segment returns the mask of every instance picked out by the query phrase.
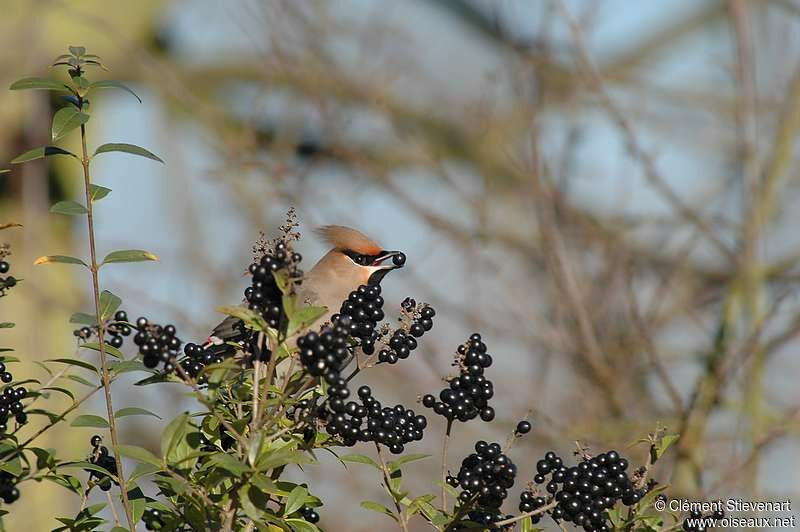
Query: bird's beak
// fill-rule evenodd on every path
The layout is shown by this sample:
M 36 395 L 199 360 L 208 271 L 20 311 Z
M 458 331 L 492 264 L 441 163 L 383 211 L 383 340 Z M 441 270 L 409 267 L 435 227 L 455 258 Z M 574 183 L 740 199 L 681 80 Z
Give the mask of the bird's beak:
M 371 272 L 368 279 L 368 284 L 373 285 L 379 284 L 385 275 L 395 269 L 402 268 L 406 260 L 405 254 L 399 251 L 382 251 L 368 268 Z M 390 258 L 391 262 L 385 264 Z
M 371 266 L 381 270 L 386 269 L 390 270 L 393 269 L 402 268 L 405 263 L 405 254 L 399 251 L 383 251 L 373 262 Z M 391 263 L 386 264 L 384 263 L 391 258 Z

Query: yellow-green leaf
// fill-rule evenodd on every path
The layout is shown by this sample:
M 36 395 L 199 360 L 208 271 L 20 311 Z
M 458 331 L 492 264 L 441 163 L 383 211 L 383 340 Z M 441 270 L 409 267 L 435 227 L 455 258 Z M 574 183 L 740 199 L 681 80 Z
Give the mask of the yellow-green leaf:
M 132 144 L 124 143 L 108 143 L 100 146 L 95 152 L 95 156 L 101 153 L 114 152 L 122 152 L 143 157 L 163 163 L 163 160 L 151 152 L 141 147 Z
M 32 149 L 20 155 L 11 161 L 12 164 L 19 164 L 39 159 L 50 156 L 59 155 L 68 155 L 77 158 L 75 155 L 68 151 L 55 146 L 46 146 Z
M 141 103 L 143 103 L 141 99 L 134 91 L 124 84 L 118 81 L 114 80 L 100 80 L 102 81 L 97 81 L 90 84 L 89 90 L 96 89 L 118 88 L 126 91 L 132 95 Z
M 50 212 L 53 213 L 67 215 L 82 215 L 88 213 L 88 209 L 80 203 L 70 200 L 57 202 L 50 208 Z
M 100 319 L 103 321 L 112 316 L 120 306 L 122 302 L 121 298 L 120 298 L 108 290 L 103 290 L 99 297 L 100 305 Z
M 51 255 L 49 256 L 43 256 L 38 258 L 34 260 L 34 265 L 39 265 L 53 263 L 57 263 L 74 264 L 81 265 L 88 268 L 88 265 L 80 259 L 74 257 L 61 255 Z
M 9 87 L 9 90 L 24 90 L 33 89 L 66 91 L 68 88 L 65 84 L 57 81 L 46 78 L 31 77 L 18 80 Z
M 84 427 L 105 428 L 109 427 L 108 421 L 104 418 L 96 415 L 90 415 L 81 415 L 74 419 L 70 426 L 77 427 Z
M 92 202 L 102 199 L 108 195 L 111 191 L 111 189 L 95 184 L 90 184 L 90 198 Z
M 90 117 L 86 114 L 79 111 L 73 107 L 64 107 L 55 113 L 53 117 L 51 133 L 51 137 L 53 141 L 63 138 L 66 134 L 86 123 Z
M 124 354 L 118 349 L 110 345 L 106 342 L 104 342 L 104 347 L 103 351 L 107 354 L 115 358 L 124 359 Z M 87 343 L 83 343 L 80 347 L 100 352 L 100 344 L 96 342 L 91 342 Z
M 160 416 L 148 410 L 138 407 L 126 407 L 116 411 L 114 417 L 119 418 L 136 415 L 146 415 L 154 417 L 161 419 Z
M 159 467 L 162 465 L 161 460 L 148 450 L 141 447 L 129 445 L 119 445 L 118 448 L 121 455 L 131 458 L 139 462 Z
M 115 263 L 124 263 L 150 261 L 158 261 L 160 260 L 158 256 L 150 252 L 142 250 L 120 250 L 109 253 L 103 260 L 102 264 Z

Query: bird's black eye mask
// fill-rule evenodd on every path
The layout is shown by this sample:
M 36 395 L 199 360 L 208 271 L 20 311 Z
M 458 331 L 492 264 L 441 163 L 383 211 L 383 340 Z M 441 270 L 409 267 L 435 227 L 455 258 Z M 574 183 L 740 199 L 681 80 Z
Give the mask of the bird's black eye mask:
M 357 264 L 364 266 L 368 266 L 372 265 L 376 262 L 378 258 L 385 255 L 385 252 L 377 255 L 368 255 L 360 254 L 354 251 L 350 250 L 343 250 L 343 253 L 346 255 Z

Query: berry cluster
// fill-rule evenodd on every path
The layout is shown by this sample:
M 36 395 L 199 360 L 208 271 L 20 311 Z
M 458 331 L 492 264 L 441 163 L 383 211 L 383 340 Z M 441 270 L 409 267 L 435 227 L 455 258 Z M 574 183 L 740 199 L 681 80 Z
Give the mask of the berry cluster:
M 132 330 L 130 326 L 127 322 L 128 318 L 127 314 L 124 310 L 120 310 L 115 313 L 113 322 L 109 323 L 105 330 L 109 336 L 105 338 L 106 343 L 115 348 L 119 349 L 123 344 L 123 337 L 127 337 L 131 334 Z M 93 337 L 97 337 L 99 333 L 99 327 L 95 325 L 91 327 L 85 326 L 79 329 L 73 330 L 73 335 L 78 338 L 85 341 Z
M 484 375 L 484 370 L 492 365 L 492 357 L 487 352 L 486 344 L 481 341 L 481 336 L 476 333 L 470 336 L 469 340 L 458 348 L 458 356 L 456 364 L 460 370 L 460 375 L 447 380 L 449 387 L 440 391 L 438 402 L 433 395 L 428 394 L 423 397 L 422 402 L 425 407 L 433 409 L 435 413 L 445 417 L 448 421 L 457 420 L 463 422 L 471 420 L 479 415 L 484 422 L 491 422 L 495 416 L 495 410 L 487 404 L 494 394 L 493 384 Z
M 382 363 L 396 364 L 398 360 L 408 358 L 411 352 L 417 348 L 417 340 L 433 327 L 432 319 L 435 315 L 434 309 L 427 305 L 417 305 L 416 301 L 407 297 L 401 304 L 403 315 L 401 319 L 405 326 L 394 331 L 385 348 L 381 350 L 378 356 L 378 361 Z
M 172 325 L 167 325 L 163 327 L 154 323 L 150 323 L 146 317 L 139 317 L 136 322 L 136 327 L 138 331 L 132 341 L 138 346 L 138 350 L 143 358 L 143 364 L 149 368 L 155 368 L 160 362 L 164 362 L 164 370 L 169 373 L 174 370 L 176 362 L 182 343 L 180 339 L 176 337 L 176 328 Z
M 0 471 L 0 498 L 5 504 L 10 504 L 19 499 L 20 494 L 19 490 L 16 486 L 17 477 L 6 471 Z
M 725 516 L 725 512 L 720 508 L 712 512 L 712 513 L 705 516 L 698 510 L 692 510 L 689 515 L 688 519 L 684 520 L 682 527 L 686 532 L 705 532 L 705 528 L 703 524 L 703 519 L 708 519 L 710 522 L 722 520 Z M 693 521 L 689 521 L 690 518 Z
M 545 489 L 559 504 L 549 512 L 553 519 L 571 522 L 587 531 L 609 531 L 607 510 L 613 507 L 620 499 L 625 506 L 635 505 L 652 485 L 642 489 L 636 488 L 635 483 L 626 472 L 629 465 L 628 460 L 612 450 L 593 457 L 585 456 L 576 466 L 566 467 L 561 458 L 553 452 L 548 452 L 536 465 L 537 473 L 533 481 L 538 484 L 546 484 Z M 528 491 L 520 499 L 520 509 L 524 507 L 533 510 L 540 507 L 538 498 Z
M 362 285 L 348 295 L 348 299 L 342 303 L 339 314 L 341 316 L 349 316 L 351 320 L 349 328 L 349 335 L 362 340 L 362 346 L 367 354 L 370 345 L 374 346 L 374 335 L 377 323 L 383 320 L 385 316 L 382 309 L 384 302 L 379 284 L 373 285 Z M 335 315 L 331 321 L 336 321 Z
M 26 395 L 27 391 L 24 387 L 20 387 L 6 386 L 0 395 L 0 434 L 7 432 L 7 425 L 9 417 L 13 416 L 19 425 L 27 424 L 27 415 L 23 410 L 23 405 L 21 401 Z M 0 361 L 0 380 L 5 384 L 13 382 L 13 376 L 7 369 L 4 363 Z
M 324 377 L 327 383 L 331 386 L 328 391 L 329 397 L 334 398 L 346 393 L 342 399 L 346 398 L 349 392 L 344 381 L 340 376 L 340 371 L 349 363 L 351 354 L 348 344 L 349 332 L 353 322 L 350 316 L 342 315 L 335 320 L 332 327 L 324 327 L 320 333 L 311 331 L 297 339 L 297 345 L 300 351 L 300 360 L 307 372 L 316 377 Z
M 292 252 L 285 241 L 279 241 L 272 251 L 267 251 L 260 259 L 249 266 L 249 271 L 252 276 L 251 286 L 245 289 L 244 295 L 250 309 L 261 314 L 269 326 L 277 329 L 286 321 L 282 306 L 282 293 L 278 286 L 273 273 L 283 270 L 287 273 L 290 282 L 298 283 L 304 272 L 297 267 L 303 257 L 299 254 Z
M 223 354 L 207 349 L 195 343 L 190 342 L 185 344 L 183 351 L 186 356 L 179 362 L 183 371 L 193 378 L 197 378 L 205 367 L 207 365 L 217 363 L 221 363 L 224 359 Z M 205 374 L 198 379 L 201 384 L 205 383 L 206 379 Z
M 5 259 L 6 256 L 11 253 L 8 250 L 8 245 L 0 247 L 0 275 L 6 275 L 10 270 L 10 264 Z M 17 285 L 17 279 L 10 275 L 5 277 L 0 277 L 0 297 L 4 296 L 7 290 Z
M 106 470 L 113 475 L 117 475 L 117 466 L 114 457 L 110 455 L 107 448 L 101 445 L 102 439 L 99 435 L 94 435 L 89 442 L 93 449 L 89 462 Z M 111 477 L 102 473 L 92 470 L 89 477 L 90 480 L 97 478 L 97 484 L 101 490 L 106 491 L 110 490 L 112 483 Z
M 508 495 L 508 490 L 513 486 L 517 471 L 515 464 L 503 453 L 501 446 L 497 443 L 488 443 L 481 440 L 475 444 L 475 452 L 467 456 L 462 462 L 459 472 L 456 477 L 448 476 L 447 481 L 451 486 L 463 488 L 458 499 L 464 504 L 476 503 L 478 507 L 474 515 L 470 515 L 470 519 L 489 524 L 503 518 L 499 513 L 499 508 Z
M 424 430 L 427 426 L 427 420 L 423 415 L 418 415 L 412 410 L 398 404 L 393 407 L 384 407 L 372 394 L 371 387 L 364 385 L 359 388 L 357 392 L 361 405 L 354 401 L 344 402 L 344 398 L 349 397 L 349 389 L 344 397 L 330 397 L 319 414 L 326 420 L 328 433 L 341 436 L 344 446 L 353 446 L 358 442 L 373 442 L 387 446 L 394 455 L 404 452 L 404 445 L 422 439 Z

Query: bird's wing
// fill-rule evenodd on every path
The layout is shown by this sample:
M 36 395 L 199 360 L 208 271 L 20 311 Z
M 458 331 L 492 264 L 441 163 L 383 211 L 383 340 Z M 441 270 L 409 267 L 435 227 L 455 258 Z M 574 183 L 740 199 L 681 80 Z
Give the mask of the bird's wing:
M 224 341 L 235 341 L 242 333 L 241 329 L 238 325 L 240 321 L 239 319 L 232 316 L 228 316 L 214 328 L 208 338 L 214 337 Z

